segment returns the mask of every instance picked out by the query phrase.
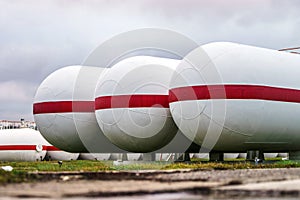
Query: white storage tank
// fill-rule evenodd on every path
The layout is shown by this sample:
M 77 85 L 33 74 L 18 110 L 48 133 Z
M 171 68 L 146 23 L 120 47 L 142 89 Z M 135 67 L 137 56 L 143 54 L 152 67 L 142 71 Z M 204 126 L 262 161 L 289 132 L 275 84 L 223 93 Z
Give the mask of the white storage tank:
M 127 157 L 128 161 L 138 161 L 143 159 L 143 154 L 139 153 L 127 153 Z
M 246 159 L 247 155 L 247 153 L 239 153 L 239 154 L 238 158 L 245 159 Z
M 61 149 L 56 148 L 56 147 L 49 144 L 49 145 L 46 146 L 47 152 L 45 158 L 45 160 L 77 160 L 78 156 L 79 158 L 79 153 L 72 153 L 60 150 Z
M 278 153 L 264 153 L 264 158 L 274 158 L 278 156 Z M 247 155 L 247 153 L 239 153 L 238 158 L 241 158 L 246 159 Z
M 170 114 L 168 99 L 168 91 L 170 79 L 179 61 L 170 59 L 145 56 L 138 56 L 125 59 L 116 64 L 100 78 L 95 91 L 95 101 L 96 117 L 99 125 L 105 136 L 114 144 L 122 149 L 132 152 L 142 153 L 155 151 L 163 147 L 169 143 L 176 134 L 178 130 Z
M 209 160 L 209 153 L 195 153 L 193 156 L 193 158 L 205 159 Z
M 280 152 L 282 153 L 278 153 L 278 157 L 287 158 L 289 157 L 288 153 L 284 153 Z
M 278 155 L 278 153 L 264 153 L 264 158 L 276 158 Z
M 49 143 L 62 150 L 70 152 L 111 152 L 118 151 L 118 148 L 111 144 L 108 140 L 102 133 L 96 121 L 94 110 L 94 92 L 98 78 L 99 78 L 105 69 L 99 67 L 77 66 L 70 66 L 59 69 L 48 76 L 40 85 L 35 95 L 33 108 L 34 118 L 39 130 Z
M 173 161 L 175 157 L 175 153 L 156 153 L 155 156 L 155 161 Z
M 239 154 L 240 153 L 224 153 L 224 159 L 234 159 L 238 158 Z
M 300 114 L 300 83 L 299 79 L 300 69 L 300 56 L 296 54 L 238 44 L 223 42 L 217 42 L 204 45 L 191 52 L 176 69 L 177 74 L 172 77 L 170 93 L 170 109 L 174 120 L 183 134 L 203 148 L 229 152 L 244 152 L 248 150 L 279 151 L 299 150 L 300 136 L 299 132 L 300 128 L 299 118 Z
M 111 154 L 109 153 L 80 153 L 80 155 L 79 159 L 84 160 L 98 160 L 100 161 L 103 160 L 101 161 L 106 160 L 110 160 Z
M 22 128 L 18 129 L 8 129 L 0 130 L 0 160 L 3 161 L 39 161 L 43 160 L 46 154 L 46 143 L 45 139 L 41 136 L 39 132 L 33 129 L 27 128 Z

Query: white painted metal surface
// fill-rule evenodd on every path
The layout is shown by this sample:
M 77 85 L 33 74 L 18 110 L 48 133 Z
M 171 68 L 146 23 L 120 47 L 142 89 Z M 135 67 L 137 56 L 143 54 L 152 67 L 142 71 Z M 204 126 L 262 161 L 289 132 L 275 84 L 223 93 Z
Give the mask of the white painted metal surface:
M 208 160 L 209 158 L 209 153 L 195 153 L 193 156 L 193 158 L 206 159 Z
M 116 64 L 100 78 L 95 91 L 96 105 L 96 117 L 99 125 L 105 136 L 115 145 L 125 150 L 132 152 L 150 152 L 161 148 L 170 142 L 177 132 L 177 128 L 170 114 L 168 106 L 168 89 L 171 76 L 179 61 L 169 59 L 144 56 L 138 56 L 125 59 Z M 108 106 L 101 106 L 104 104 Z
M 238 158 L 239 154 L 240 153 L 224 153 L 224 159 L 234 159 Z
M 299 150 L 299 146 L 300 136 L 299 132 L 300 128 L 299 118 L 300 114 L 300 106 L 299 102 L 292 102 L 299 100 L 299 95 L 300 83 L 299 79 L 300 69 L 300 56 L 298 55 L 267 49 L 231 43 L 220 42 L 204 45 L 186 57 L 190 61 L 195 65 L 192 66 L 186 62 L 181 63 L 176 70 L 177 74 L 172 78 L 171 87 L 171 91 L 183 87 L 188 88 L 178 97 L 178 101 L 174 101 L 170 103 L 170 109 L 173 117 L 180 130 L 191 140 L 205 148 L 228 152 L 232 151 L 234 152 L 258 149 L 266 151 L 277 151 Z M 200 92 L 198 95 L 204 98 L 198 99 L 195 94 L 191 99 L 184 99 L 183 94 L 191 94 L 194 90 L 188 86 L 208 86 L 210 97 L 206 99 Z M 228 85 L 234 89 L 229 92 L 230 88 L 225 89 L 214 87 L 216 85 Z M 242 89 L 235 89 L 241 85 L 245 88 Z M 258 90 L 253 92 L 253 88 L 258 86 Z M 281 101 L 282 98 L 286 98 L 286 101 Z M 225 99 L 230 95 L 231 99 Z M 232 98 L 235 94 L 238 98 Z
M 81 153 L 79 158 L 83 160 L 101 160 L 99 161 L 103 160 L 101 161 L 106 160 L 110 160 L 111 154 L 109 153 Z
M 238 159 L 239 158 L 241 158 L 246 159 L 247 155 L 247 153 L 239 153 Z
M 278 153 L 278 157 L 287 158 L 288 158 L 289 154 L 288 156 L 288 153 Z
M 231 43 L 221 42 L 204 45 L 193 51 L 178 65 L 179 61 L 170 59 L 145 56 L 127 58 L 119 62 L 109 69 L 94 67 L 73 66 L 60 69 L 53 73 L 42 83 L 37 92 L 34 102 L 35 120 L 43 136 L 52 144 L 60 149 L 72 152 L 91 152 L 106 153 L 121 152 L 121 149 L 132 152 L 150 152 L 158 150 L 167 145 L 177 133 L 177 125 L 182 133 L 205 150 L 213 150 L 225 152 L 235 152 L 234 156 L 238 156 L 237 152 L 244 152 L 248 150 L 261 150 L 265 152 L 290 151 L 300 150 L 298 143 L 300 139 L 300 125 L 298 118 L 300 114 L 300 83 L 299 79 L 300 69 L 300 56 L 284 52 Z
M 127 157 L 128 161 L 135 161 L 142 160 L 143 155 L 140 153 L 127 153 Z
M 95 90 L 97 80 L 104 70 L 103 68 L 98 67 L 76 66 L 68 66 L 60 69 L 54 72 L 47 77 L 38 88 L 34 101 L 34 117 L 41 134 L 53 145 L 62 150 L 70 152 L 112 152 L 117 151 L 115 146 L 110 143 L 102 133 L 96 121 L 94 110 L 94 88 Z
M 264 153 L 264 157 L 267 158 L 276 158 L 278 155 L 278 153 Z
M 46 154 L 46 142 L 44 138 L 40 134 L 38 131 L 28 128 L 22 128 L 18 129 L 10 129 L 0 130 L 0 161 L 34 161 L 43 160 Z
M 47 151 L 46 158 L 50 160 L 77 160 L 78 156 L 79 158 L 79 153 L 71 153 L 64 151 Z
M 47 154 L 46 152 L 45 160 L 77 160 L 79 156 L 79 153 L 72 153 L 64 151 L 61 150 L 53 146 L 46 141 L 45 142 L 49 144 L 47 144 Z

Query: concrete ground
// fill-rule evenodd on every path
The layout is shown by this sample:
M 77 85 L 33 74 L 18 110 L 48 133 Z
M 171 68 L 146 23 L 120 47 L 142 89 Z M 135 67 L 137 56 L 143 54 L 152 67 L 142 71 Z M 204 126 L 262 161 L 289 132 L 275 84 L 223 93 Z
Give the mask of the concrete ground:
M 300 168 L 286 168 L 284 169 L 257 169 L 235 170 L 188 170 L 150 171 L 133 171 L 86 173 L 79 172 L 39 173 L 33 174 L 41 178 L 38 181 L 31 183 L 9 184 L 0 186 L 0 199 L 16 199 L 20 198 L 49 199 L 63 199 L 67 198 L 82 199 L 96 198 L 107 199 L 165 199 L 248 199 L 300 199 Z

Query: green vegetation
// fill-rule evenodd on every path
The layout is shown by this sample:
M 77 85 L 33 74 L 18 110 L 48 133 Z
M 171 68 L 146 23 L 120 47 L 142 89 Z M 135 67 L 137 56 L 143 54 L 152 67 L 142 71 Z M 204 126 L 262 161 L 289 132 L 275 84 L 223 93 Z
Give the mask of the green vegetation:
M 153 162 L 149 163 L 137 163 L 125 165 L 115 165 L 110 166 L 110 169 L 119 171 L 120 170 L 160 170 L 167 166 L 167 165 L 171 163 L 163 162 Z
M 74 160 L 76 161 L 63 161 L 63 164 L 60 166 L 57 161 L 51 161 L 23 162 L 0 162 L 0 166 L 8 165 L 12 166 L 14 169 L 14 171 L 28 172 L 43 171 L 89 171 L 93 172 L 98 171 L 110 170 L 110 167 L 102 162 L 94 161 Z
M 0 170 L 0 184 L 11 183 L 16 183 L 23 182 L 28 180 L 27 177 L 27 173 L 25 172 L 15 171 L 11 172 L 7 172 L 3 170 Z
M 63 164 L 60 166 L 57 161 L 46 161 L 40 162 L 42 161 L 32 162 L 0 162 L 0 166 L 12 166 L 14 171 L 9 172 L 3 171 L 5 170 L 0 169 L 0 184 L 13 183 L 27 182 L 36 180 L 40 177 L 31 175 L 27 172 L 43 172 L 74 171 L 82 171 L 95 172 L 100 171 L 111 170 L 108 165 L 101 162 L 93 161 L 85 161 L 80 160 L 76 161 L 63 161 Z
M 255 164 L 250 162 L 242 161 L 237 160 L 237 161 L 214 162 L 202 162 L 182 163 L 174 163 L 166 166 L 162 169 L 208 169 L 223 170 L 232 169 L 230 170 L 237 169 L 251 169 L 272 168 L 291 168 L 300 167 L 300 163 L 295 161 L 278 161 L 269 163 L 265 163 Z
M 255 164 L 238 159 L 234 160 L 222 162 L 213 162 L 194 160 L 189 163 L 174 163 L 162 162 L 142 163 L 144 162 L 124 165 L 113 165 L 113 161 L 85 161 L 81 160 L 73 161 L 63 161 L 63 164 L 60 166 L 57 161 L 29 162 L 0 162 L 0 166 L 6 166 L 8 165 L 14 167 L 13 171 L 9 172 L 0 169 L 0 184 L 15 183 L 22 182 L 26 182 L 38 180 L 40 177 L 32 175 L 33 174 L 28 172 L 56 172 L 65 171 L 70 172 L 74 171 L 87 172 L 93 172 L 118 170 L 155 170 L 178 169 L 213 169 L 217 170 L 238 169 L 246 169 L 269 168 L 285 168 L 300 167 L 300 162 L 292 161 L 281 161 L 275 160 L 271 161 L 269 160 L 264 163 L 260 164 Z

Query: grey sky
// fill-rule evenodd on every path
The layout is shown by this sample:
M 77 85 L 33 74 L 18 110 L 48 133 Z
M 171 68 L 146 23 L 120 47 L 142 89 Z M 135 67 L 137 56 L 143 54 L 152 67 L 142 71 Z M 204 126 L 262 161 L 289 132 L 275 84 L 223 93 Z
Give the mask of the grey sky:
M 55 70 L 64 66 L 82 63 L 89 53 L 103 41 L 117 34 L 134 29 L 147 27 L 166 28 L 185 34 L 200 44 L 216 41 L 229 41 L 276 49 L 295 46 L 300 46 L 300 1 L 296 0 L 250 0 L 246 1 L 234 0 L 209 0 L 205 1 L 197 0 L 167 0 L 163 1 L 153 0 L 88 0 L 52 0 L 45 0 L 41 1 L 35 0 L 18 1 L 14 0 L 0 0 L 0 67 L 1 71 L 0 80 L 0 119 L 10 119 L 16 120 L 22 117 L 32 121 L 32 102 L 36 89 L 43 79 Z

